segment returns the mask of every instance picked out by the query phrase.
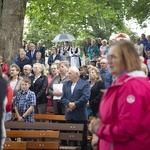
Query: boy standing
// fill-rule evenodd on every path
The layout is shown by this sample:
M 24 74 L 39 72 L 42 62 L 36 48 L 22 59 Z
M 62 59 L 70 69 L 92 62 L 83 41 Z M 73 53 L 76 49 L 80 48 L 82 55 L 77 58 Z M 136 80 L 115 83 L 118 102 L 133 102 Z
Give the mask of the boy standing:
M 31 85 L 31 80 L 28 78 L 24 78 L 21 83 L 21 91 L 18 92 L 14 100 L 14 108 L 15 112 L 17 115 L 17 117 L 18 121 L 33 122 L 34 122 L 34 107 L 36 104 L 36 98 L 35 93 L 29 90 L 29 88 Z

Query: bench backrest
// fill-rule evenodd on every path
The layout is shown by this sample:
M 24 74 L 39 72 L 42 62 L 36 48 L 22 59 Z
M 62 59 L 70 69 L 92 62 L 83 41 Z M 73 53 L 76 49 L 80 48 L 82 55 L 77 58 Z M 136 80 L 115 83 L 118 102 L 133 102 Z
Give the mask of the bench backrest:
M 81 141 L 82 140 L 83 124 L 67 123 L 57 123 L 41 122 L 36 122 L 32 123 L 28 122 L 15 122 L 11 121 L 9 122 L 5 122 L 5 128 L 8 129 L 15 129 L 19 130 L 17 129 L 32 130 L 51 130 L 60 131 L 60 135 L 59 139 L 62 140 L 77 140 Z M 64 131 L 66 132 L 63 132 Z

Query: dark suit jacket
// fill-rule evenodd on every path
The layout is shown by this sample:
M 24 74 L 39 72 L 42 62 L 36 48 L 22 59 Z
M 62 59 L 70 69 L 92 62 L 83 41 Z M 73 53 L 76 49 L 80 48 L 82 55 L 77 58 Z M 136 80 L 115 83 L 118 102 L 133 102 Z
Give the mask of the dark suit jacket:
M 37 49 L 40 53 L 41 51 L 41 58 L 45 59 L 45 47 L 42 46 Z
M 66 109 L 68 106 L 69 102 L 75 102 L 76 108 L 71 112 L 67 112 L 66 110 L 66 120 L 72 120 L 72 119 L 76 121 L 81 121 L 86 120 L 88 119 L 87 112 L 87 101 L 89 100 L 90 94 L 90 86 L 88 81 L 86 81 L 79 79 L 76 85 L 72 94 L 71 93 L 71 88 L 72 82 L 70 81 L 66 81 L 63 86 L 63 94 L 61 100 L 62 103 L 65 107 Z
M 39 51 L 37 50 L 36 49 L 32 58 L 31 54 L 31 50 L 30 50 L 26 53 L 26 57 L 27 55 L 30 60 L 30 63 L 32 63 L 32 60 L 35 59 L 36 59 L 36 53 Z
M 57 54 L 55 58 L 56 59 L 53 59 L 53 55 L 50 55 L 48 59 L 48 63 L 50 67 L 52 64 L 52 62 L 53 64 L 55 60 L 60 60 L 61 62 L 61 58 L 60 54 Z
M 16 63 L 20 68 L 20 72 L 23 73 L 23 69 L 24 65 L 30 64 L 30 60 L 26 58 L 23 60 L 22 60 L 19 58 Z
M 44 64 L 45 66 L 45 62 L 44 58 L 41 58 L 38 63 Z M 37 59 L 33 59 L 32 61 L 32 65 L 36 63 L 37 63 L 36 60 Z
M 99 106 L 101 99 L 101 98 L 103 94 L 103 92 L 101 90 L 105 89 L 105 86 L 103 81 L 98 81 L 92 86 L 91 90 L 91 94 L 89 100 L 90 107 L 92 110 L 94 116 L 96 116 L 97 112 L 98 112 Z

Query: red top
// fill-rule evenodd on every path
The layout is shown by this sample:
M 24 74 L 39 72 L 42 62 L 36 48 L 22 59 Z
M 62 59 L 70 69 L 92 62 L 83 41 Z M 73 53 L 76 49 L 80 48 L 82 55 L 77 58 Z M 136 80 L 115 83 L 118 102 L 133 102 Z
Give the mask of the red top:
M 7 76 L 9 71 L 7 64 L 3 62 L 1 65 L 2 69 L 2 72 L 6 74 Z
M 97 132 L 99 139 L 98 150 L 112 150 L 110 149 L 117 150 L 150 150 L 150 84 L 147 77 L 140 71 L 136 71 L 131 74 L 125 74 L 118 79 L 106 92 L 103 97 L 99 109 L 101 119 L 104 124 L 100 126 Z
M 6 112 L 10 112 L 12 109 L 13 95 L 13 91 L 11 87 L 9 86 L 11 85 L 7 85 L 7 96 L 6 94 L 7 98 L 6 111 Z

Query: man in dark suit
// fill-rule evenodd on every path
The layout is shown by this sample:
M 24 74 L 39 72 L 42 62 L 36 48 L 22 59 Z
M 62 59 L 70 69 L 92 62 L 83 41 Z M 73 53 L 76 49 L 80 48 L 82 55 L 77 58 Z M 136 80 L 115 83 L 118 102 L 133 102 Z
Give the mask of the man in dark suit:
M 32 60 L 35 59 L 36 59 L 36 53 L 39 51 L 35 49 L 35 44 L 34 43 L 30 43 L 30 50 L 26 53 L 26 57 L 27 55 L 30 60 L 31 65 L 32 64 Z
M 41 59 L 42 57 L 45 61 L 45 48 L 46 47 L 42 46 L 42 44 L 40 40 L 37 44 L 37 49 L 40 53 L 41 51 Z
M 83 80 L 79 78 L 80 74 L 78 68 L 72 67 L 71 67 L 70 66 L 68 74 L 70 81 L 66 81 L 63 86 L 63 94 L 61 100 L 62 103 L 65 107 L 66 111 L 65 113 L 67 122 L 74 123 L 83 123 L 84 125 L 83 136 L 83 140 L 81 144 L 82 150 L 87 150 L 87 118 L 88 120 L 87 111 L 87 101 L 89 100 L 90 94 L 90 87 L 89 82 Z

